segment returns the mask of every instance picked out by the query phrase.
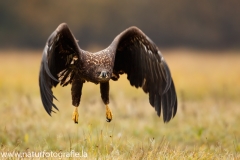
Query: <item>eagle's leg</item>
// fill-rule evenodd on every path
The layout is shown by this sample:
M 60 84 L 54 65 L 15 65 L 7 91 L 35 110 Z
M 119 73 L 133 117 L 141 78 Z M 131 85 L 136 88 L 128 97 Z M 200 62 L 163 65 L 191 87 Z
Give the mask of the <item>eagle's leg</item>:
M 112 115 L 111 111 L 108 106 L 109 102 L 109 82 L 105 82 L 107 83 L 100 83 L 100 87 L 101 97 L 103 101 L 106 106 L 106 121 L 109 122 L 112 120 Z
M 74 106 L 74 110 L 72 116 L 72 120 L 73 118 L 74 123 L 78 123 L 78 118 L 79 116 L 78 111 L 78 107 L 80 103 L 80 100 L 82 92 L 82 88 L 84 81 L 82 81 L 78 79 L 74 79 L 72 82 L 71 92 L 72 96 L 72 105 Z

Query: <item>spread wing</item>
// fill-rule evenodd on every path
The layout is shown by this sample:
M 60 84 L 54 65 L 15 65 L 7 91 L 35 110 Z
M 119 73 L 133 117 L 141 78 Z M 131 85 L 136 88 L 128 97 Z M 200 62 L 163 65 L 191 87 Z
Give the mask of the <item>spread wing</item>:
M 172 118 L 175 116 L 177 109 L 177 97 L 174 85 L 169 68 L 167 64 L 162 55 L 155 44 L 139 29 L 135 27 L 131 27 L 120 34 L 116 37 L 110 47 L 116 50 L 115 53 L 114 74 L 112 79 L 116 81 L 119 77 L 119 74 L 126 73 L 131 85 L 137 87 L 135 88 L 141 87 L 145 93 L 149 93 L 149 100 L 150 104 L 154 107 L 156 111 L 158 116 L 160 116 L 162 108 L 164 122 L 168 122 Z
M 51 89 L 54 85 L 55 88 L 59 82 L 61 86 L 65 86 L 72 82 L 78 68 L 79 68 L 81 51 L 78 46 L 76 40 L 66 24 L 64 23 L 59 25 L 57 29 L 52 33 L 48 39 L 45 47 L 43 52 L 41 66 L 40 68 L 39 81 L 40 92 L 43 105 L 48 114 L 51 115 L 52 110 L 52 106 L 58 110 L 57 106 L 53 102 L 53 98 L 55 98 Z

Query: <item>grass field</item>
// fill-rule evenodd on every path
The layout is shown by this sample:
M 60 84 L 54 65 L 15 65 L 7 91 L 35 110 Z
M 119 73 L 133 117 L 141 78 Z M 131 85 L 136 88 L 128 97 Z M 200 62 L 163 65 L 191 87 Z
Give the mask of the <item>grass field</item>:
M 55 101 L 60 111 L 50 117 L 45 111 L 41 102 L 38 85 L 38 76 L 41 57 L 41 51 L 1 51 L 0 58 L 0 147 L 1 154 L 7 152 L 50 152 L 63 153 L 68 152 L 87 153 L 88 159 L 240 159 L 240 55 L 238 51 L 202 51 L 183 49 L 162 51 L 170 67 L 177 91 L 179 103 L 177 116 L 167 124 L 163 123 L 162 117 L 158 118 L 154 110 L 148 102 L 148 95 L 144 94 L 142 90 L 131 87 L 124 75 L 119 82 L 111 82 L 110 97 L 110 107 L 113 113 L 113 120 L 110 124 L 105 121 L 105 108 L 101 100 L 99 86 L 85 82 L 83 89 L 83 93 L 79 110 L 79 124 L 75 125 L 71 119 L 73 108 L 71 104 L 70 87 L 59 87 L 53 90 L 59 101 Z

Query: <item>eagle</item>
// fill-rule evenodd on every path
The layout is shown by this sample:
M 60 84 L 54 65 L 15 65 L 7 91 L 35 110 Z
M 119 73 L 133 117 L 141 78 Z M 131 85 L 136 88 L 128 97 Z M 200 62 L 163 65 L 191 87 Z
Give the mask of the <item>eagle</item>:
M 175 115 L 177 111 L 177 97 L 170 70 L 164 58 L 158 48 L 153 41 L 138 28 L 134 26 L 128 28 L 115 37 L 111 44 L 106 49 L 93 53 L 80 48 L 76 39 L 66 23 L 61 23 L 50 36 L 47 41 L 43 51 L 39 75 L 39 84 L 42 103 L 47 113 L 51 116 L 51 114 L 54 110 L 58 110 L 57 106 L 53 103 L 53 99 L 57 100 L 53 93 L 52 88 L 57 86 L 58 84 L 63 87 L 69 85 L 71 85 L 72 104 L 74 107 L 72 118 L 75 123 L 78 123 L 78 106 L 79 106 L 82 93 L 82 87 L 85 82 L 91 82 L 96 84 L 100 84 L 100 91 L 102 100 L 106 107 L 106 121 L 109 122 L 112 120 L 112 113 L 109 107 L 109 93 L 110 87 L 109 82 L 110 80 L 117 81 L 122 74 L 126 74 L 131 86 L 138 88 L 140 87 L 145 93 L 149 94 L 149 103 L 154 108 L 160 118 L 161 112 L 162 112 L 164 122 L 169 122 Z

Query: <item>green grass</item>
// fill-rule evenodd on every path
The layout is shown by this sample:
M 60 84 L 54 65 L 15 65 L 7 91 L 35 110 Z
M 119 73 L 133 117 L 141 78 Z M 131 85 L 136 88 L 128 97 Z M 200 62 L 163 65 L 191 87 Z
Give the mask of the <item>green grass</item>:
M 73 108 L 71 104 L 70 87 L 54 89 L 54 93 L 60 101 L 55 101 L 60 111 L 50 117 L 45 111 L 41 103 L 38 86 L 38 75 L 41 58 L 41 51 L 1 51 L 0 58 L 0 118 L 0 152 L 52 151 L 57 152 L 69 152 L 73 150 L 80 153 L 84 150 L 88 155 L 88 159 L 240 159 L 240 153 L 240 81 L 240 55 L 235 51 L 225 51 L 218 55 L 209 51 L 200 51 L 181 49 L 177 50 L 167 50 L 163 52 L 172 72 L 179 99 L 179 105 L 176 117 L 167 124 L 163 123 L 162 117 L 158 118 L 154 110 L 148 102 L 148 95 L 144 94 L 141 89 L 136 89 L 130 86 L 126 76 L 122 76 L 120 82 L 111 82 L 110 97 L 110 107 L 113 113 L 113 120 L 110 124 L 105 121 L 105 108 L 101 100 L 99 86 L 85 82 L 83 89 L 83 93 L 79 110 L 79 124 L 75 125 L 71 119 Z M 38 53 L 31 56 L 32 52 Z

